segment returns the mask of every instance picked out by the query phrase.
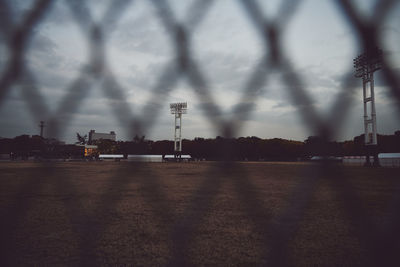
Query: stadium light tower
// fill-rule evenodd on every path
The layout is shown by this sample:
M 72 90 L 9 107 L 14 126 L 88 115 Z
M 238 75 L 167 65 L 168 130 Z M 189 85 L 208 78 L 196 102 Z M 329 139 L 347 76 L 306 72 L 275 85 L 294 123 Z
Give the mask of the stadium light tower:
M 182 114 L 186 114 L 187 112 L 187 104 L 186 102 L 184 103 L 171 103 L 170 106 L 171 114 L 175 114 L 175 125 L 174 144 L 174 148 L 175 158 L 179 157 L 181 156 L 182 148 L 181 130 L 182 128 Z
M 379 166 L 377 148 L 377 136 L 376 113 L 375 105 L 374 86 L 374 80 L 373 73 L 381 68 L 382 62 L 382 50 L 376 47 L 367 50 L 353 60 L 355 71 L 355 77 L 362 78 L 363 88 L 364 121 L 364 142 L 366 146 L 367 154 L 367 160 L 366 165 L 370 165 L 370 152 L 372 152 L 374 157 L 374 165 Z M 370 116 L 368 116 L 368 103 L 370 103 Z

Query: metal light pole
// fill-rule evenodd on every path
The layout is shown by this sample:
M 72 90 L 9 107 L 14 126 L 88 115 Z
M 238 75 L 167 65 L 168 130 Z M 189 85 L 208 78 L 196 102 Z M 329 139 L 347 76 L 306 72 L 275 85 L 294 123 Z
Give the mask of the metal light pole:
M 182 147 L 181 131 L 182 127 L 182 114 L 186 114 L 187 112 L 187 104 L 186 102 L 184 103 L 171 103 L 170 106 L 171 114 L 175 114 L 175 121 L 174 146 L 174 150 L 175 158 L 179 158 L 181 157 Z
M 362 78 L 363 88 L 364 121 L 364 142 L 366 147 L 367 155 L 366 160 L 366 165 L 369 166 L 371 165 L 370 160 L 371 151 L 374 157 L 374 165 L 379 167 L 379 163 L 377 147 L 377 135 L 376 112 L 375 106 L 374 85 L 374 80 L 373 73 L 381 68 L 382 56 L 382 50 L 376 47 L 368 50 L 357 57 L 353 60 L 355 71 L 355 77 Z M 370 117 L 368 114 L 368 103 L 370 103 Z

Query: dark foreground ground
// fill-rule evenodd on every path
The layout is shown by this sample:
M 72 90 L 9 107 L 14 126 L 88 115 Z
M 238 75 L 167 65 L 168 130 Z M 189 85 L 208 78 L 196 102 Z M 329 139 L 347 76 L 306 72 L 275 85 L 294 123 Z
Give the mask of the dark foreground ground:
M 0 266 L 31 265 L 41 266 L 68 265 L 168 265 L 172 266 L 195 265 L 344 266 L 364 266 L 369 265 L 400 266 L 399 251 L 400 169 L 371 169 L 359 167 L 325 166 L 295 163 L 241 163 L 233 165 L 202 162 L 198 163 L 163 163 L 133 164 L 125 162 L 59 163 L 48 165 L 41 163 L 13 163 L 0 163 Z

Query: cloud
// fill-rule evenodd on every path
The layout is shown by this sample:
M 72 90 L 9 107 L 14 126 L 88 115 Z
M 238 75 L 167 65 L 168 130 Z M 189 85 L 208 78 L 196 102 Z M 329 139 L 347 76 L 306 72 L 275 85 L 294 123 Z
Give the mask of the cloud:
M 234 53 L 224 52 L 226 53 L 209 50 L 211 51 L 204 52 L 199 55 L 195 55 L 195 59 L 200 63 L 200 68 L 209 83 L 210 87 L 214 88 L 217 90 L 222 88 L 234 91 L 242 91 L 245 84 L 250 77 L 253 71 L 256 66 L 257 60 L 253 61 L 248 55 L 238 55 Z
M 153 57 L 168 57 L 173 52 L 168 34 L 160 24 L 158 19 L 150 9 L 141 7 L 141 12 L 138 16 L 138 13 L 133 14 L 129 13 L 130 17 L 123 17 L 117 24 L 117 26 L 112 34 L 112 41 L 117 47 L 125 52 L 131 52 L 149 54 Z
M 63 137 L 69 142 L 74 142 L 76 132 L 87 132 L 91 129 L 108 132 L 115 129 L 119 139 L 129 139 L 129 126 L 121 124 L 114 112 L 121 105 L 126 105 L 141 118 L 143 107 L 147 104 L 162 110 L 149 120 L 158 122 L 146 136 L 159 139 L 172 139 L 173 118 L 168 112 L 168 101 L 189 101 L 190 111 L 184 118 L 184 138 L 199 136 L 209 137 L 220 134 L 211 123 L 213 116 L 224 119 L 235 117 L 244 123 L 243 135 L 266 137 L 279 137 L 304 140 L 310 130 L 301 120 L 302 109 L 311 107 L 321 114 L 332 114 L 332 106 L 343 89 L 360 94 L 361 81 L 356 79 L 356 83 L 347 84 L 343 77 L 351 71 L 351 54 L 354 49 L 349 29 L 338 23 L 320 25 L 314 16 L 318 12 L 317 18 L 326 18 L 326 9 L 316 10 L 311 3 L 298 14 L 302 19 L 287 26 L 295 32 L 287 33 L 295 39 L 284 39 L 284 45 L 292 52 L 287 54 L 301 84 L 288 83 L 291 74 L 265 70 L 260 78 L 266 78 L 266 84 L 250 95 L 243 91 L 249 80 L 260 65 L 264 51 L 261 40 L 243 11 L 230 1 L 215 3 L 196 31 L 190 34 L 190 54 L 206 82 L 206 89 L 210 92 L 211 98 L 195 91 L 186 74 L 176 77 L 173 71 L 165 77 L 157 94 L 153 95 L 153 91 L 161 76 L 176 66 L 166 65 L 177 56 L 171 34 L 166 32 L 153 6 L 146 1 L 133 1 L 121 16 L 113 18 L 105 48 L 108 69 L 113 73 L 123 92 L 122 97 L 106 96 L 97 83 L 103 77 L 94 77 L 93 87 L 80 89 L 90 91 L 79 105 L 77 110 L 69 110 L 73 118 L 66 127 Z M 65 96 L 69 87 L 82 72 L 82 66 L 90 54 L 86 41 L 70 10 L 62 0 L 54 3 L 40 25 L 36 27 L 26 54 L 26 63 L 37 81 L 37 86 L 52 111 L 57 110 L 59 103 Z M 24 133 L 38 133 L 37 125 L 17 90 L 9 95 L 0 109 L 0 135 L 12 136 Z M 352 104 L 355 108 L 347 114 L 351 122 L 361 127 L 350 126 L 344 129 L 344 136 L 362 133 L 362 101 L 354 99 Z M 380 124 L 382 131 L 398 125 L 390 115 L 397 104 L 393 103 L 391 107 L 382 105 L 379 108 L 385 122 Z M 112 1 L 89 1 L 88 5 L 94 19 L 99 19 Z M 381 90 L 386 84 L 378 71 L 376 77 L 377 97 L 394 100 L 388 90 Z M 179 1 L 171 1 L 172 9 L 183 11 L 176 16 L 178 20 L 186 18 L 186 12 Z M 30 2 L 21 1 L 9 1 L 18 12 L 28 9 Z M 298 88 L 302 85 L 310 101 L 300 101 Z M 317 33 L 308 33 L 300 25 L 312 25 Z M 253 107 L 250 117 L 244 119 L 241 115 L 246 112 L 249 106 Z M 215 110 L 212 101 L 216 103 L 222 114 Z M 42 114 L 46 119 L 54 114 Z M 330 12 L 328 18 L 336 18 Z M 301 42 L 309 40 L 313 45 Z M 3 51 L 0 59 L 6 58 Z

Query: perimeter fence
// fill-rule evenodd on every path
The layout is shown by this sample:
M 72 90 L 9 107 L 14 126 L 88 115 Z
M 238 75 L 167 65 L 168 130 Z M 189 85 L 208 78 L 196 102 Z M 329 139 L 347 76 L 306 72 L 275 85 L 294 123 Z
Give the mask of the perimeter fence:
M 296 71 L 284 49 L 282 37 L 289 27 L 289 22 L 304 1 L 282 1 L 275 16 L 266 16 L 256 0 L 238 0 L 247 16 L 263 41 L 263 55 L 249 76 L 242 91 L 242 102 L 235 106 L 230 119 L 222 116 L 223 112 L 211 95 L 212 89 L 193 56 L 191 46 L 192 36 L 215 1 L 209 0 L 196 0 L 190 5 L 183 21 L 179 21 L 167 1 L 155 0 L 150 1 L 157 11 L 157 15 L 173 44 L 175 56 L 165 66 L 151 92 L 151 97 L 140 114 L 134 114 L 125 97 L 125 92 L 118 82 L 111 67 L 105 62 L 106 40 L 125 9 L 136 2 L 128 0 L 111 1 L 102 18 L 95 21 L 85 1 L 65 1 L 72 12 L 74 20 L 86 37 L 90 48 L 90 59 L 77 78 L 64 89 L 66 93 L 55 111 L 51 111 L 39 89 L 34 75 L 25 62 L 29 40 L 35 35 L 35 29 L 47 13 L 52 12 L 53 0 L 36 0 L 21 21 L 15 21 L 7 1 L 1 0 L 0 28 L 3 42 L 7 44 L 9 59 L 0 76 L 0 106 L 5 103 L 11 90 L 18 88 L 33 117 L 40 122 L 42 114 L 52 114 L 48 124 L 48 135 L 56 137 L 67 128 L 74 116 L 74 112 L 87 97 L 92 84 L 101 80 L 101 91 L 116 104 L 111 105 L 113 112 L 130 136 L 147 132 L 161 112 L 159 103 L 165 102 L 165 98 L 175 87 L 180 79 L 185 77 L 201 102 L 207 118 L 221 136 L 229 137 L 236 136 L 251 113 L 260 90 L 264 87 L 272 73 L 280 73 L 292 104 L 297 108 L 306 126 L 314 133 L 328 140 L 337 137 L 340 126 L 349 112 L 355 90 L 352 65 L 343 80 L 342 88 L 327 116 L 323 116 L 315 108 L 301 76 Z M 394 262 L 399 262 L 397 258 L 400 247 L 400 198 L 399 194 L 389 203 L 392 208 L 390 223 L 383 229 L 378 229 L 349 184 L 343 179 L 333 179 L 331 165 L 321 165 L 317 173 L 309 173 L 310 177 L 293 190 L 290 205 L 278 218 L 269 218 L 259 221 L 259 215 L 267 213 L 257 195 L 247 193 L 255 190 L 241 165 L 228 160 L 213 167 L 223 176 L 230 169 L 229 173 L 237 191 L 247 208 L 249 218 L 258 229 L 266 229 L 266 264 L 273 266 L 288 265 L 288 243 L 293 237 L 315 189 L 315 185 L 320 178 L 332 178 L 331 185 L 339 190 L 344 203 L 343 209 L 357 229 L 357 234 L 368 253 L 371 265 L 389 266 Z M 204 217 L 223 181 L 210 174 L 199 187 L 191 198 L 191 204 L 184 212 L 183 219 L 176 222 L 170 230 L 171 243 L 173 247 L 169 265 L 188 265 L 186 256 L 196 230 Z M 360 51 L 367 51 L 379 46 L 385 51 L 381 29 L 391 11 L 400 2 L 392 0 L 377 1 L 372 15 L 364 16 L 352 1 L 338 0 L 334 2 L 340 10 L 355 38 Z M 99 222 L 94 222 L 91 216 L 85 215 L 78 202 L 67 202 L 72 227 L 76 214 L 80 214 L 85 218 L 84 227 L 75 230 L 79 237 L 80 261 L 81 265 L 94 265 L 101 264 L 94 248 L 101 234 L 111 222 L 113 218 L 104 218 Z M 2 211 L 1 228 L 1 257 L 5 264 L 12 262 L 7 253 L 17 224 L 29 210 L 29 198 L 19 197 L 42 185 L 33 179 L 22 186 L 13 203 Z M 142 187 L 151 191 L 149 202 L 158 217 L 168 220 L 173 216 L 173 210 L 166 199 L 163 187 L 157 182 L 162 178 L 154 173 L 149 173 L 149 178 Z M 400 80 L 398 74 L 385 54 L 382 60 L 382 74 L 393 98 L 400 100 Z M 110 180 L 109 190 L 120 190 L 131 181 L 116 169 L 114 179 Z M 104 195 L 95 210 L 113 210 L 120 201 L 119 197 L 110 198 Z M 74 190 L 74 186 L 64 179 L 58 183 L 58 190 Z M 43 163 L 42 173 L 54 174 L 56 168 L 50 163 Z M 205 192 L 209 192 L 209 198 L 200 197 Z M 344 177 L 347 173 L 343 172 L 339 174 Z M 397 110 L 400 116 L 400 104 Z M 141 166 L 135 166 L 137 172 Z

